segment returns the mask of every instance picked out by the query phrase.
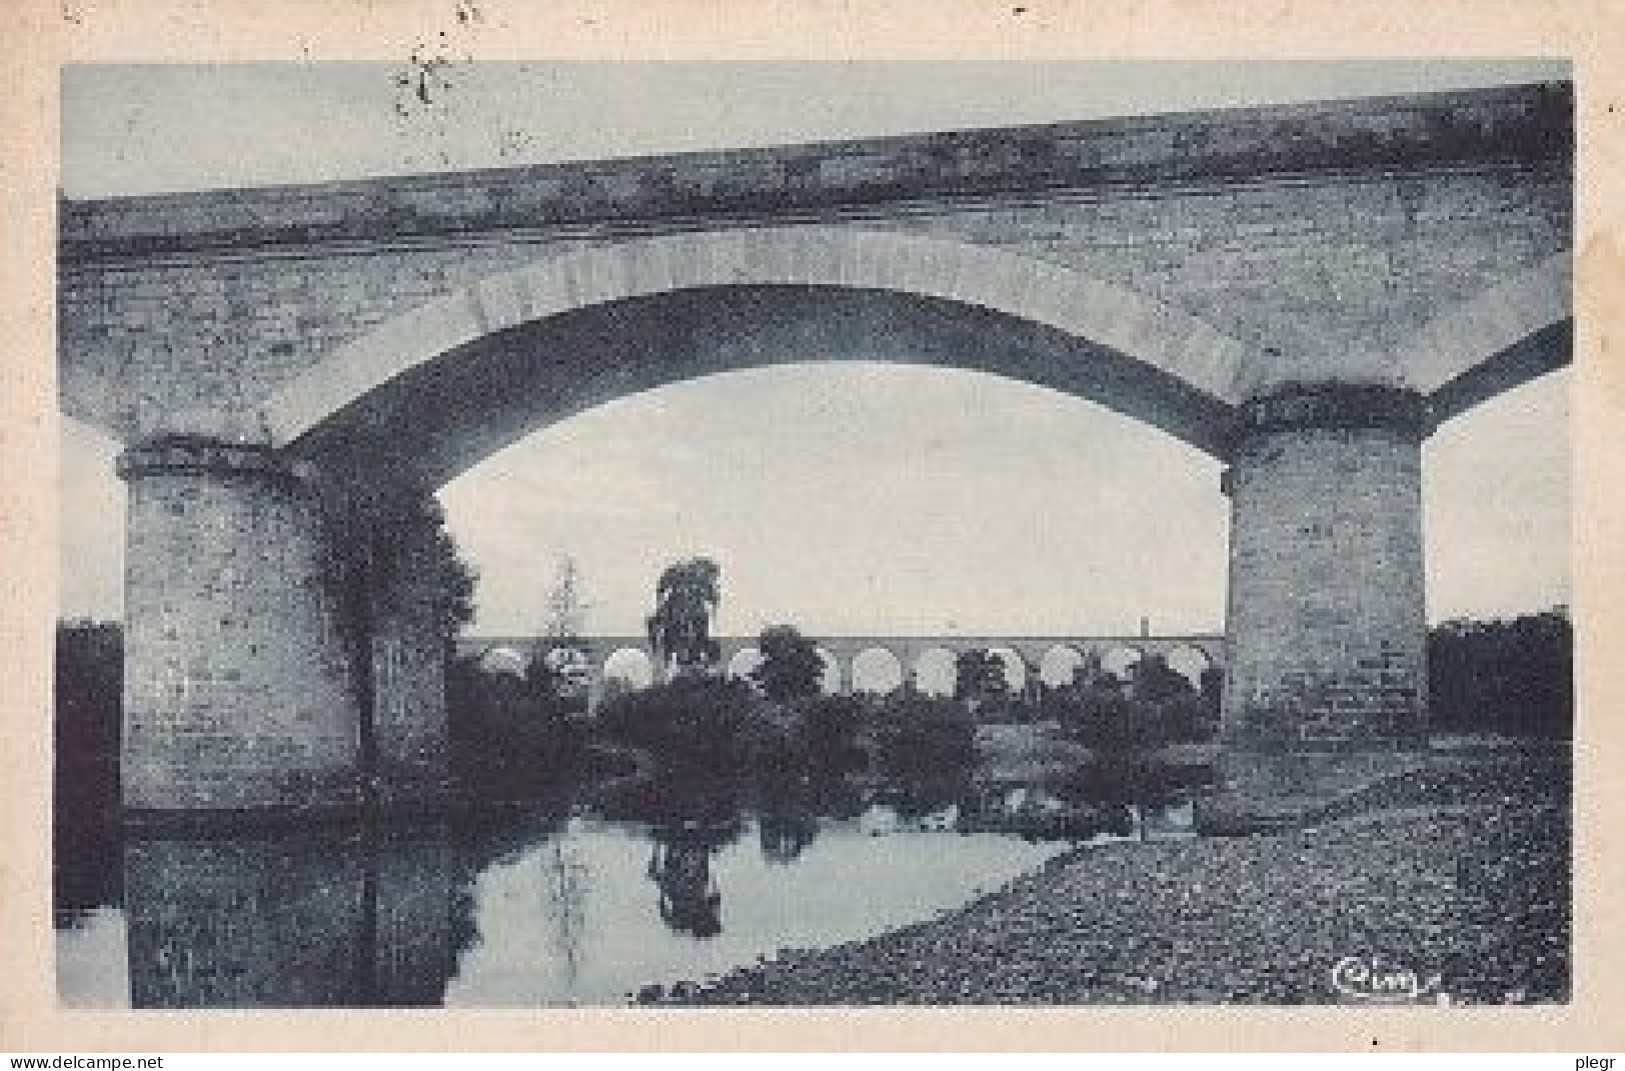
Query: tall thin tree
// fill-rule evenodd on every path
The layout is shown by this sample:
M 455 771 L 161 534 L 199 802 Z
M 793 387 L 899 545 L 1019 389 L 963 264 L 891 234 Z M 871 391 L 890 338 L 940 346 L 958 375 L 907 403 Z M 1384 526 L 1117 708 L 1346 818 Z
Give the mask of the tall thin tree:
M 590 604 L 585 598 L 579 570 L 573 557 L 566 554 L 559 563 L 553 585 L 546 594 L 543 643 L 526 676 L 537 675 L 557 691 L 561 686 L 580 687 L 587 671 L 587 653 L 582 637 Z
M 646 620 L 648 638 L 660 666 L 674 666 L 678 674 L 690 674 L 702 671 L 718 661 L 721 649 L 710 633 L 712 618 L 720 602 L 720 567 L 709 558 L 697 557 L 670 564 L 657 580 L 654 611 Z

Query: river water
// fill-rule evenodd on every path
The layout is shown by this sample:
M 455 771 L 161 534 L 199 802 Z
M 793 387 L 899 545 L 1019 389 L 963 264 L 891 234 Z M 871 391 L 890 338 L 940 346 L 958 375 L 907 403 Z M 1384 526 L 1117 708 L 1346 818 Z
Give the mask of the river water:
M 990 832 L 988 799 L 924 809 L 870 791 L 831 807 L 782 810 L 755 808 L 628 818 L 605 808 L 521 809 L 478 818 L 366 827 L 88 837 L 58 860 L 56 928 L 59 998 L 67 1007 L 346 1006 L 557 1006 L 626 1004 L 644 988 L 701 979 L 788 949 L 822 947 L 866 937 L 952 910 L 1090 837 L 1076 828 Z M 992 813 L 1032 807 L 1031 792 L 1015 788 L 993 798 Z

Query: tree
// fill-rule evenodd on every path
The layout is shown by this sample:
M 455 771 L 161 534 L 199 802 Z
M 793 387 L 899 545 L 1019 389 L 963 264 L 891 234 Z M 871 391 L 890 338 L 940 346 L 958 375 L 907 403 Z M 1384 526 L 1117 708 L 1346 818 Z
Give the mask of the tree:
M 697 672 L 716 663 L 721 649 L 710 633 L 711 620 L 720 601 L 720 569 L 711 559 L 700 557 L 675 562 L 663 571 L 657 583 L 655 609 L 646 622 L 648 638 L 661 665 L 675 665 L 680 674 Z
M 582 637 L 588 605 L 583 596 L 579 572 L 573 558 L 566 555 L 560 562 L 553 586 L 546 596 L 546 619 L 544 625 L 544 641 L 527 668 L 526 677 L 537 689 L 556 698 L 566 692 L 584 692 L 590 670 Z
M 963 702 L 916 693 L 899 692 L 878 701 L 871 711 L 870 733 L 873 741 L 876 768 L 889 782 L 901 786 L 906 794 L 920 804 L 916 814 L 959 797 L 969 780 L 976 761 L 975 725 Z
M 330 475 L 322 485 L 326 581 L 333 600 L 338 631 L 349 649 L 361 699 L 370 697 L 371 643 L 386 618 L 405 617 L 431 630 L 450 645 L 461 628 L 473 619 L 475 574 L 463 560 L 445 524 L 444 510 L 433 496 L 382 480 Z
M 319 503 L 324 529 L 324 580 L 332 607 L 337 635 L 345 650 L 353 692 L 360 715 L 358 744 L 364 769 L 376 762 L 375 725 L 376 687 L 373 662 L 373 645 L 391 626 L 444 643 L 446 660 L 452 659 L 455 636 L 473 618 L 475 573 L 463 560 L 446 526 L 443 509 L 433 496 L 389 480 L 355 473 L 327 473 L 319 485 Z
M 662 777 L 672 781 L 701 785 L 728 780 L 744 772 L 752 746 L 752 732 L 763 723 L 756 715 L 760 702 L 744 681 L 689 673 L 645 689 L 627 692 L 599 706 L 595 726 L 600 738 L 643 750 L 651 756 Z
M 985 702 L 1006 696 L 1008 691 L 1004 660 L 990 649 L 970 649 L 960 653 L 955 659 L 955 697 L 972 705 L 973 709 Z
M 1143 655 L 1136 665 L 1129 686 L 1130 694 L 1137 700 L 1148 703 L 1155 703 L 1193 693 L 1194 689 L 1188 679 L 1170 667 L 1165 657 L 1156 651 Z
M 1568 738 L 1573 730 L 1572 630 L 1566 612 L 1549 611 L 1505 621 L 1452 620 L 1435 627 L 1428 636 L 1429 704 L 1437 727 L 1457 732 L 1498 732 L 1521 736 Z
M 547 616 L 545 634 L 549 639 L 564 640 L 580 640 L 589 606 L 583 595 L 579 572 L 573 557 L 567 555 L 560 561 L 554 584 L 546 599 Z
M 820 693 L 824 666 L 814 641 L 801 634 L 795 627 L 787 625 L 773 625 L 762 630 L 758 638 L 758 648 L 762 660 L 750 675 L 768 699 L 778 701 L 814 696 Z

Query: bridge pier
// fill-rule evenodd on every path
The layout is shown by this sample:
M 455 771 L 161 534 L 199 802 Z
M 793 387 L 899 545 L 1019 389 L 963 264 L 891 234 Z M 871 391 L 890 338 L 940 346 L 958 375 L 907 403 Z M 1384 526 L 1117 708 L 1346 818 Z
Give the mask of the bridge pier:
M 1227 660 L 1222 723 L 1224 788 L 1219 797 L 1231 819 L 1281 817 L 1368 774 L 1392 768 L 1426 741 L 1426 644 L 1419 446 L 1429 426 L 1425 403 L 1415 392 L 1380 386 L 1322 384 L 1286 387 L 1243 404 L 1225 484 L 1233 506 L 1227 615 Z
M 306 474 L 267 448 L 176 436 L 129 448 L 118 461 L 118 473 L 128 484 L 122 767 L 123 802 L 132 811 L 225 811 L 279 807 L 348 806 L 357 802 L 358 712 L 324 586 L 320 512 Z

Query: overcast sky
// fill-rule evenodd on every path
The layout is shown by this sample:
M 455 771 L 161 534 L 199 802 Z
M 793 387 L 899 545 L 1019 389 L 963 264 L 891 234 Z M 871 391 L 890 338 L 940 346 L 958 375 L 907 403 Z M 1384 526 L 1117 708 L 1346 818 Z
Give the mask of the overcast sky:
M 574 556 L 593 602 L 592 631 L 637 631 L 659 567 L 679 554 L 710 553 L 724 566 L 723 631 L 753 631 L 766 621 L 793 620 L 814 633 L 908 631 L 1047 632 L 1132 630 L 1145 615 L 1156 631 L 1219 630 L 1223 614 L 1227 502 L 1218 490 L 1218 463 L 1162 434 L 1075 398 L 983 375 L 874 364 L 830 365 L 811 352 L 805 365 L 712 377 L 629 397 L 530 436 L 442 490 L 455 534 L 481 573 L 479 632 L 535 631 L 557 561 Z M 1529 81 L 1567 76 L 1557 63 L 1488 64 L 1015 64 L 664 64 L 450 66 L 422 87 L 416 70 L 378 65 L 67 69 L 63 83 L 62 190 L 87 197 L 479 167 Z M 1567 373 L 1557 373 L 1485 405 L 1443 429 L 1424 450 L 1430 617 L 1516 613 L 1568 601 Z M 87 429 L 64 422 L 62 611 L 68 615 L 115 616 L 120 598 L 123 490 L 111 474 L 112 444 Z

